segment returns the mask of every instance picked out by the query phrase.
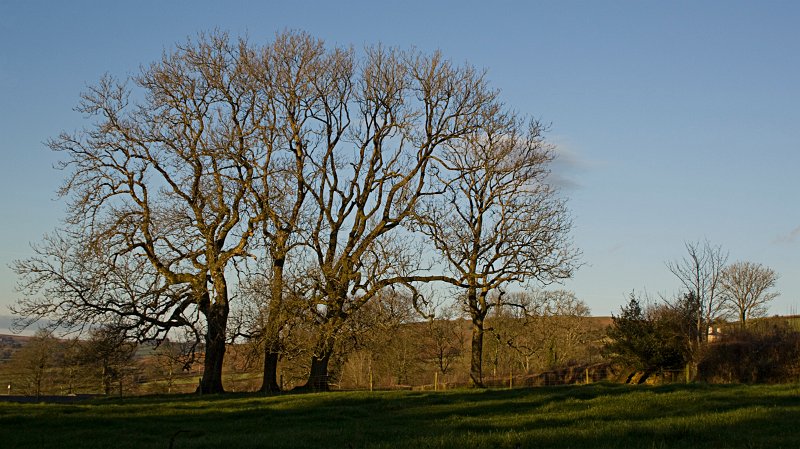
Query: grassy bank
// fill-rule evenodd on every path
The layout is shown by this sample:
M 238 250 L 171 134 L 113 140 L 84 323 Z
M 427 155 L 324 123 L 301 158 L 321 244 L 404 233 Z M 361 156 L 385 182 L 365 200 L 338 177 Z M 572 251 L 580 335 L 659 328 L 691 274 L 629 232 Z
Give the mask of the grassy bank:
M 201 448 L 283 447 L 288 448 L 465 448 L 469 447 L 502 448 L 583 448 L 594 447 L 617 448 L 800 448 L 800 388 L 796 385 L 762 386 L 729 386 L 679 385 L 656 387 L 637 387 L 598 384 L 594 385 L 510 390 L 469 390 L 442 392 L 372 392 L 285 395 L 274 397 L 245 396 L 204 396 L 143 397 L 117 400 L 107 399 L 75 404 L 22 404 L 0 403 L 0 446 L 11 448 L 169 448 Z

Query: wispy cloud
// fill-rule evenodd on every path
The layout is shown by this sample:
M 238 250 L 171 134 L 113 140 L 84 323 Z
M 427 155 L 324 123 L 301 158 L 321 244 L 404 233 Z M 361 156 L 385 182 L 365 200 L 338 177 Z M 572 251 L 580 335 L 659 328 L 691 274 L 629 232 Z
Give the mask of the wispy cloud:
M 774 244 L 792 244 L 799 240 L 800 240 L 800 226 L 797 226 L 787 234 L 781 235 L 774 239 Z
M 550 182 L 560 189 L 570 191 L 580 189 L 584 187 L 577 179 L 585 172 L 591 169 L 595 163 L 586 159 L 566 143 L 560 142 L 556 138 L 556 157 L 551 166 Z
M 549 176 L 549 182 L 554 186 L 563 191 L 563 190 L 570 191 L 579 189 L 584 187 L 582 185 L 570 177 L 566 176 L 559 172 L 554 169 Z

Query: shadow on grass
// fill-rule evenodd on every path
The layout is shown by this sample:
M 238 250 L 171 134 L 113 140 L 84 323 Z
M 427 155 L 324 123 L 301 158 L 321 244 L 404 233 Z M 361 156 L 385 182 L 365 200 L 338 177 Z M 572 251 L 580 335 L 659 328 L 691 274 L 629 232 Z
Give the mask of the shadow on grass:
M 512 390 L 465 390 L 442 392 L 403 392 L 292 394 L 266 397 L 250 394 L 203 396 L 157 396 L 126 399 L 103 399 L 75 405 L 0 405 L 0 428 L 8 447 L 168 447 L 171 439 L 175 448 L 227 447 L 344 448 L 507 447 L 511 448 L 632 447 L 800 447 L 800 439 L 794 427 L 800 416 L 797 386 L 768 387 L 680 385 L 654 387 L 596 384 L 588 386 L 547 387 Z

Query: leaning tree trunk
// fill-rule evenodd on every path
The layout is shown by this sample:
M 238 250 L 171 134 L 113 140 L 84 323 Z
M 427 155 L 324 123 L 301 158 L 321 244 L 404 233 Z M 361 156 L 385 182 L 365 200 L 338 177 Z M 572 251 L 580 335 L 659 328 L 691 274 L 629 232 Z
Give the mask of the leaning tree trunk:
M 204 369 L 198 389 L 199 393 L 204 394 L 223 393 L 224 389 L 222 383 L 222 373 L 224 357 L 226 349 L 226 330 L 229 307 L 226 301 L 219 303 L 215 303 L 208 306 L 204 312 L 207 322 L 207 332 L 205 338 L 205 346 Z
M 472 322 L 472 338 L 471 355 L 470 376 L 472 384 L 475 387 L 483 388 L 484 386 L 482 379 L 482 357 L 484 330 L 483 319 L 482 317 L 473 317 Z

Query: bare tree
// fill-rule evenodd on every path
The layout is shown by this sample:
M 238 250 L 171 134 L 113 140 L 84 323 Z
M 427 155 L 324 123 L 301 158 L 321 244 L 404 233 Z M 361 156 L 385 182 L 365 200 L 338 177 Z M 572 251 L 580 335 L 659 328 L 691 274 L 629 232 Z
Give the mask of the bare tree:
M 227 273 L 236 259 L 244 256 L 248 242 L 262 219 L 246 207 L 246 198 L 256 173 L 252 165 L 242 163 L 259 143 L 256 138 L 261 122 L 251 71 L 245 66 L 250 52 L 247 42 L 233 42 L 225 35 L 216 33 L 178 47 L 124 83 L 107 76 L 84 94 L 78 110 L 94 120 L 87 129 L 49 141 L 50 148 L 65 155 L 61 167 L 69 173 L 60 194 L 70 200 L 66 230 L 46 240 L 37 257 L 18 262 L 15 268 L 22 278 L 22 288 L 27 294 L 15 310 L 22 315 L 34 319 L 57 315 L 59 320 L 73 323 L 118 320 L 141 338 L 163 338 L 170 327 L 191 326 L 204 341 L 204 373 L 198 390 L 209 393 L 222 391 L 222 366 L 231 293 Z
M 300 241 L 297 237 L 299 230 L 308 224 L 309 218 L 306 203 L 310 186 L 314 181 L 316 167 L 309 160 L 338 143 L 350 122 L 346 104 L 351 93 L 354 60 L 352 51 L 340 48 L 326 49 L 323 42 L 304 33 L 284 32 L 252 59 L 252 67 L 262 100 L 260 104 L 264 109 L 263 122 L 258 131 L 260 145 L 251 160 L 262 161 L 257 167 L 259 175 L 253 185 L 253 201 L 255 209 L 264 217 L 260 229 L 263 236 L 263 244 L 270 262 L 268 281 L 269 298 L 260 337 L 265 342 L 264 374 L 261 391 L 278 391 L 277 365 L 281 352 L 281 334 L 291 314 L 284 302 L 286 265 L 291 252 Z
M 544 325 L 539 330 L 547 335 L 549 340 L 547 345 L 548 355 L 548 362 L 551 367 L 556 367 L 581 358 L 588 359 L 589 345 L 592 335 L 586 327 L 586 319 L 590 314 L 590 309 L 585 303 L 577 298 L 574 292 L 562 290 L 540 292 L 546 298 L 546 302 L 540 313 Z
M 575 267 L 578 254 L 571 246 L 568 236 L 571 224 L 564 201 L 548 181 L 549 163 L 554 159 L 553 148 L 542 139 L 543 126 L 535 121 L 525 124 L 516 115 L 503 111 L 499 104 L 486 105 L 478 114 L 482 126 L 459 139 L 450 141 L 438 157 L 442 168 L 437 177 L 442 192 L 438 195 L 428 197 L 418 206 L 415 222 L 418 230 L 425 234 L 446 265 L 449 274 L 444 281 L 463 290 L 462 301 L 472 321 L 471 380 L 475 386 L 482 386 L 482 360 L 485 317 L 497 301 L 490 300 L 490 295 L 509 284 L 537 281 L 544 284 L 570 277 Z
M 518 372 L 530 373 L 537 369 L 551 369 L 578 359 L 589 359 L 590 340 L 593 336 L 585 321 L 589 314 L 589 309 L 584 302 L 578 299 L 573 292 L 562 290 L 551 291 L 517 292 L 509 294 L 504 303 L 499 304 L 494 309 L 488 322 L 493 339 L 490 347 L 494 350 L 492 362 L 498 367 L 501 356 L 513 366 L 517 366 Z
M 372 382 L 383 380 L 388 384 L 408 384 L 411 376 L 420 362 L 418 341 L 413 337 L 416 326 L 411 322 L 415 318 L 410 296 L 405 291 L 386 289 L 360 308 L 350 316 L 337 342 L 336 354 L 340 357 L 356 353 L 361 355 L 361 365 L 363 376 Z
M 61 351 L 58 363 L 61 373 L 59 380 L 64 389 L 62 391 L 69 395 L 75 393 L 77 389 L 86 385 L 86 371 L 81 359 L 81 353 L 84 342 L 78 338 L 75 338 L 63 341 L 63 350 Z
M 88 340 L 81 347 L 80 359 L 83 365 L 96 367 L 101 380 L 103 392 L 107 395 L 112 394 L 114 390 L 118 390 L 120 397 L 123 392 L 123 382 L 126 374 L 133 366 L 133 359 L 137 346 L 129 341 L 124 333 L 112 327 L 105 327 L 92 330 Z
M 479 111 L 495 100 L 495 94 L 487 89 L 482 74 L 470 67 L 457 67 L 438 54 L 424 55 L 377 47 L 368 50 L 356 73 L 350 100 L 338 115 L 348 117 L 351 122 L 345 133 L 346 142 L 340 140 L 338 133 L 326 133 L 323 152 L 311 158 L 318 176 L 308 188 L 316 213 L 306 239 L 314 263 L 310 272 L 309 304 L 317 322 L 318 342 L 312 360 L 308 388 L 327 389 L 327 367 L 337 337 L 350 315 L 386 288 L 410 282 L 420 256 L 408 247 L 408 239 L 399 235 L 400 225 L 411 216 L 420 197 L 436 193 L 429 188 L 435 151 L 450 141 L 475 131 L 480 123 Z
M 38 329 L 32 338 L 17 352 L 12 360 L 11 369 L 18 374 L 18 381 L 22 389 L 26 394 L 34 396 L 38 399 L 45 390 L 48 383 L 52 381 L 50 372 L 55 365 L 58 346 L 58 342 L 49 329 Z
M 432 314 L 428 319 L 422 335 L 423 343 L 422 350 L 426 359 L 433 361 L 436 368 L 442 376 L 442 379 L 453 370 L 453 366 L 458 358 L 462 355 L 464 344 L 462 320 L 459 316 L 455 307 L 442 307 L 437 315 Z
M 694 354 L 697 354 L 697 348 L 708 339 L 708 328 L 714 320 L 718 318 L 722 310 L 721 291 L 720 281 L 723 269 L 727 261 L 728 255 L 721 247 L 712 245 L 709 241 L 699 242 L 689 242 L 685 243 L 687 254 L 683 259 L 667 262 L 667 268 L 677 277 L 686 293 L 691 293 L 699 309 L 695 315 L 697 328 Z
M 756 263 L 738 261 L 724 268 L 720 279 L 723 308 L 737 317 L 743 329 L 746 325 L 746 320 L 751 317 L 766 316 L 768 303 L 778 296 L 779 292 L 770 292 L 769 290 L 775 287 L 776 282 L 779 277 L 777 273 L 769 267 Z
M 151 357 L 151 363 L 149 366 L 149 375 L 154 379 L 163 380 L 163 384 L 160 382 L 154 382 L 155 385 L 163 385 L 163 390 L 157 391 L 160 393 L 172 393 L 175 386 L 176 376 L 181 373 L 190 369 L 194 360 L 191 354 L 191 347 L 186 342 L 178 341 L 165 340 L 158 345 L 154 350 Z

